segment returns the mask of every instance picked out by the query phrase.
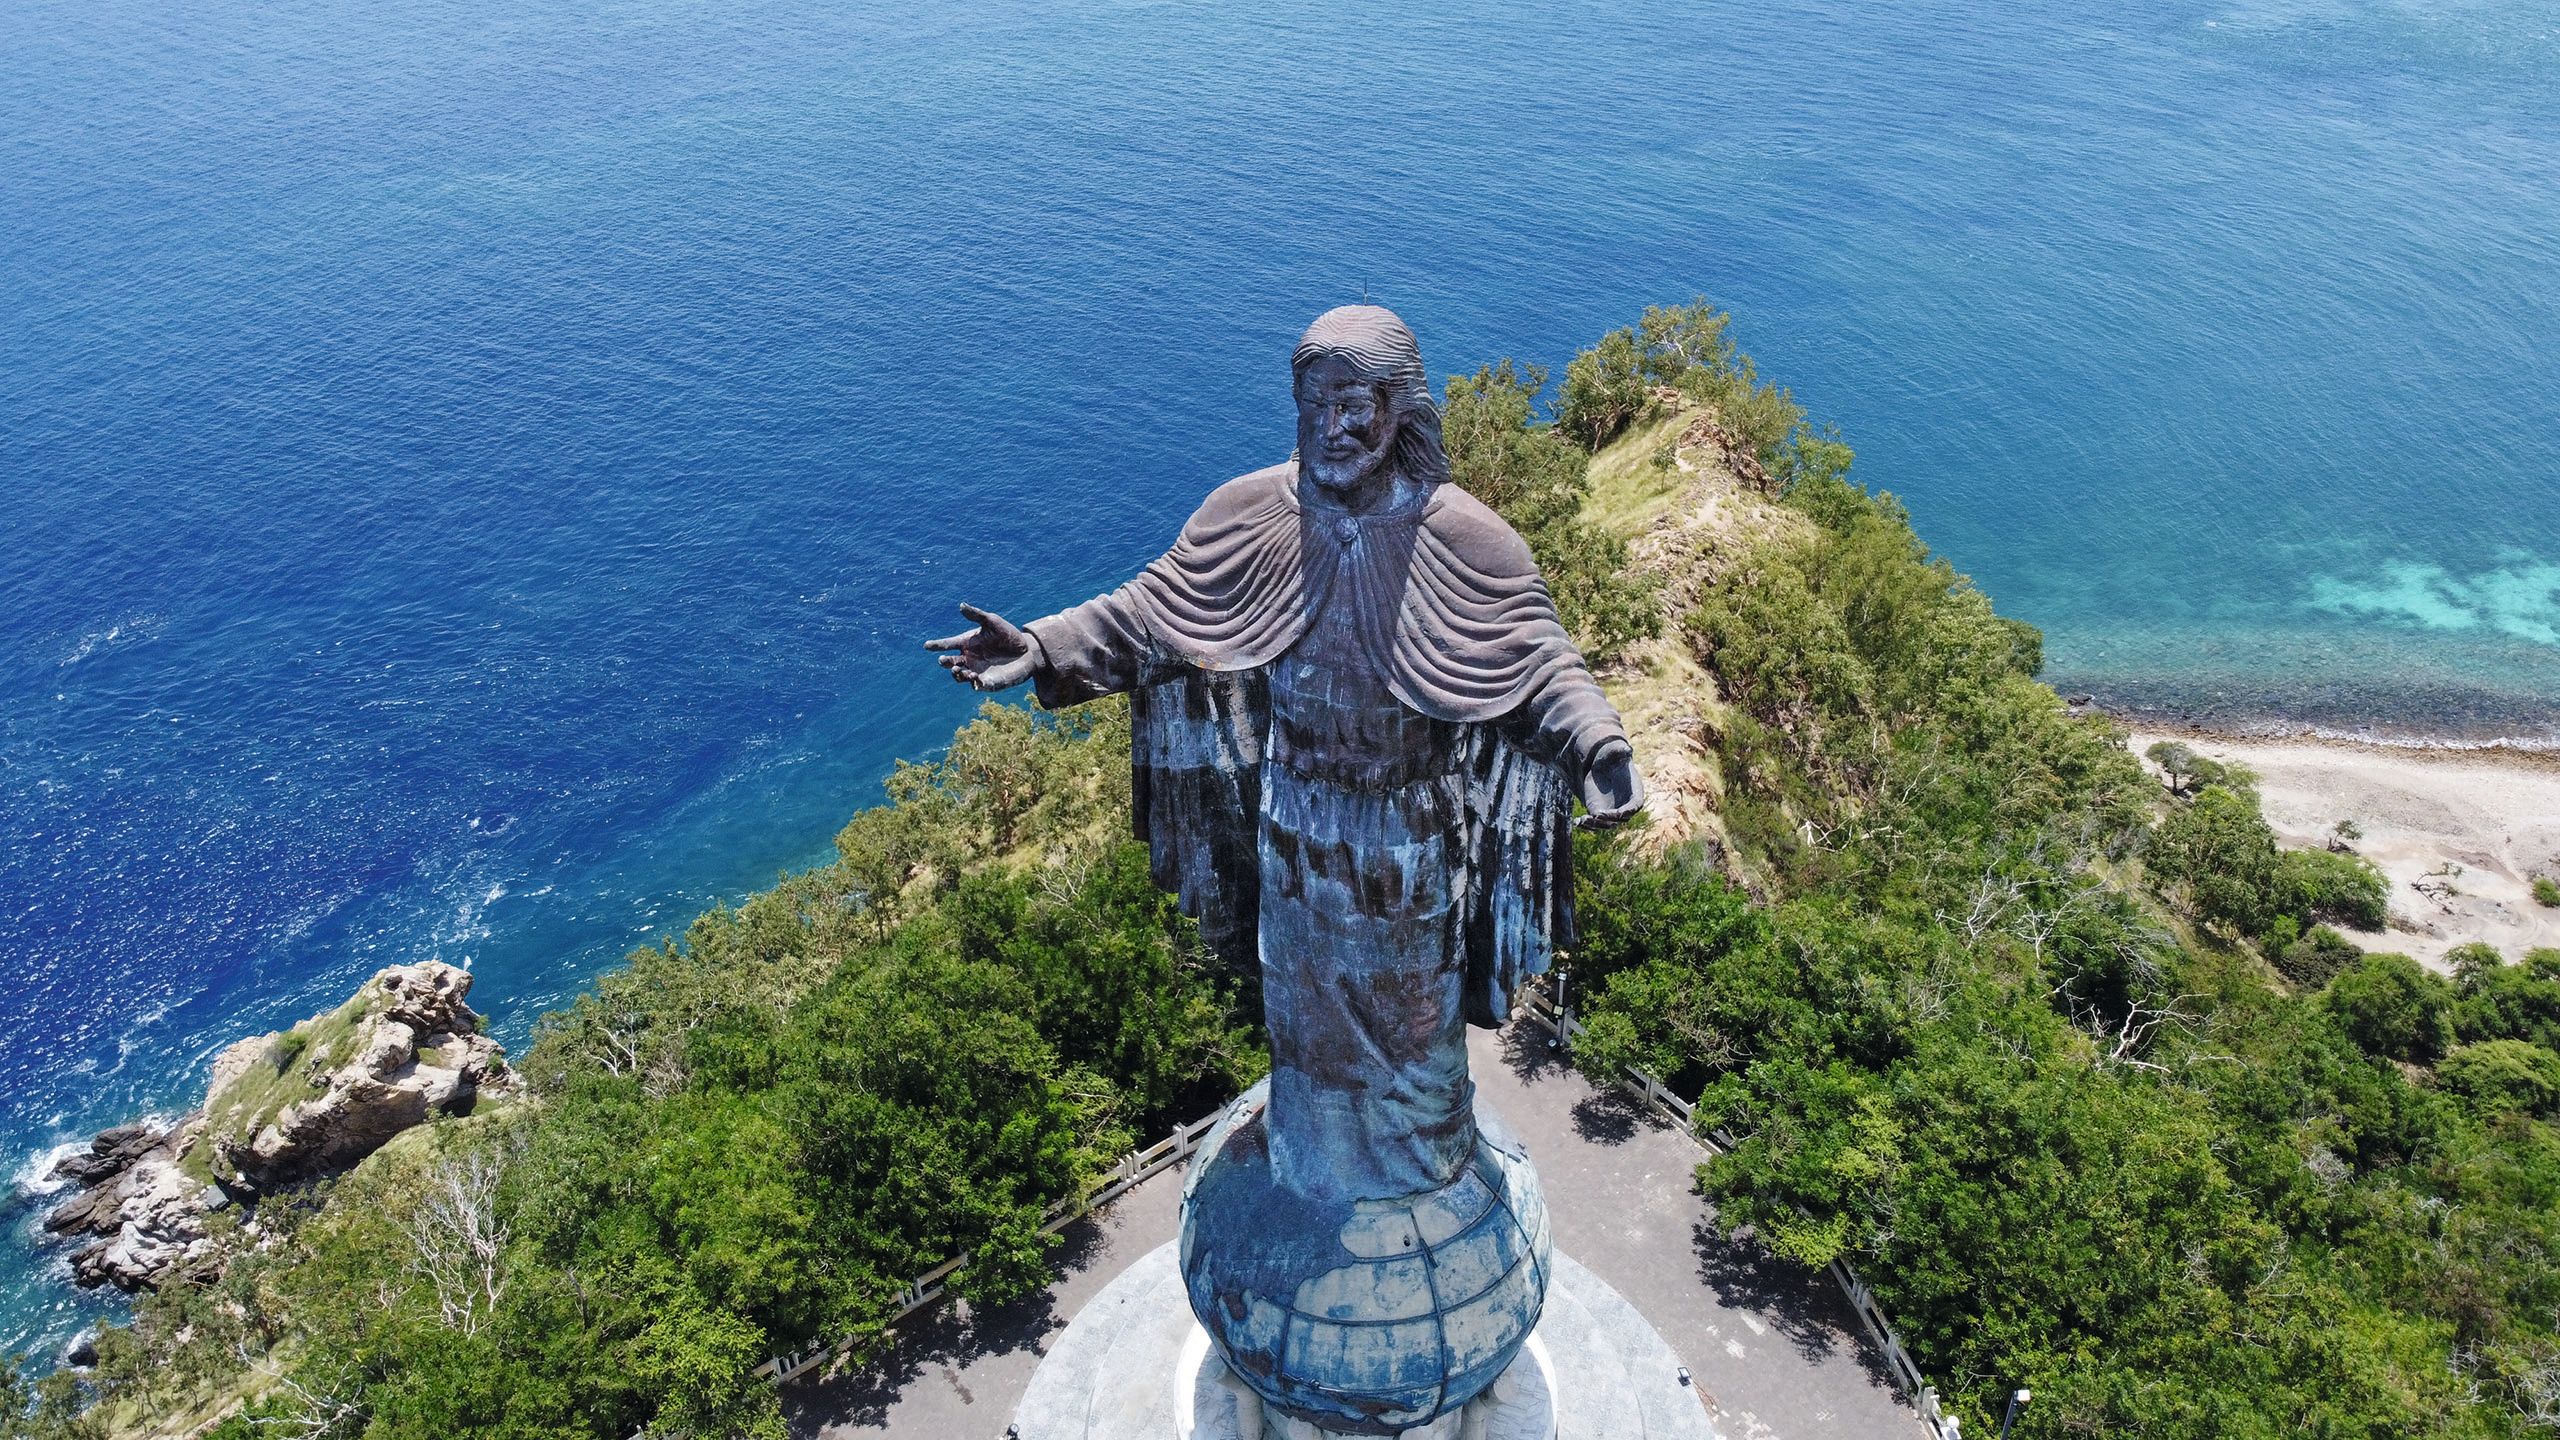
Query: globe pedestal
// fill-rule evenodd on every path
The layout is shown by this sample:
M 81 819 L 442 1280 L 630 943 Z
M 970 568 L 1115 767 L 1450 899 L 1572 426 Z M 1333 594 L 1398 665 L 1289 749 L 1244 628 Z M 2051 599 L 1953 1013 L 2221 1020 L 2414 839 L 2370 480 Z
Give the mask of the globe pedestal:
M 1272 1160 L 1265 1086 L 1256 1086 L 1233 1104 L 1191 1161 L 1182 1204 L 1181 1267 L 1191 1304 L 1229 1380 L 1257 1394 L 1270 1416 L 1303 1422 L 1321 1436 L 1439 1436 L 1440 1427 L 1510 1370 L 1539 1320 L 1551 1264 L 1548 1212 L 1525 1150 L 1488 1114 L 1477 1112 L 1473 1150 L 1455 1176 L 1435 1190 L 1391 1199 L 1359 1200 L 1314 1198 L 1285 1183 Z

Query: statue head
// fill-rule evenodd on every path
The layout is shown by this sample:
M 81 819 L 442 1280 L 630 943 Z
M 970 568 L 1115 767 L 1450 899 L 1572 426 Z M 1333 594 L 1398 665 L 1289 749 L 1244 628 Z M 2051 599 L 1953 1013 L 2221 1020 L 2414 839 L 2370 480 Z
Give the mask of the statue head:
M 1395 314 L 1381 307 L 1354 304 L 1329 310 L 1309 327 L 1295 349 L 1291 365 L 1298 412 L 1298 456 L 1304 471 L 1329 492 L 1346 495 L 1385 473 L 1428 487 L 1449 478 L 1438 413 L 1412 332 Z

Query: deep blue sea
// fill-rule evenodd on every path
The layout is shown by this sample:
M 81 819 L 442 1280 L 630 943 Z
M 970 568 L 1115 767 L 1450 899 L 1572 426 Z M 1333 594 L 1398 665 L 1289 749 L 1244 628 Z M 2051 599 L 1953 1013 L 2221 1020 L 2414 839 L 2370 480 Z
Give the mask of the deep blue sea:
M 61 1286 L 29 1186 L 52 1149 L 109 1122 L 192 1103 L 216 1048 L 332 1003 L 380 964 L 434 956 L 470 966 L 507 1042 L 633 945 L 815 858 L 898 756 L 928 753 L 972 705 L 914 649 L 965 597 L 1027 618 L 1108 585 L 1158 549 L 1207 486 L 1287 452 L 1289 345 L 1319 309 L 1366 295 L 1400 309 L 1443 374 L 1507 355 L 1554 364 L 1651 303 L 1711 295 L 1764 368 L 1857 446 L 1859 475 L 1906 496 L 1924 536 L 2049 635 L 2053 678 L 2125 701 L 2468 738 L 2560 732 L 2560 4 L 2488 0 L 1984 4 L 1971 0 L 1554 7 L 901 6 L 676 0 L 0 0 L 0 1232 L 0 1348 L 50 1349 L 101 1305 Z

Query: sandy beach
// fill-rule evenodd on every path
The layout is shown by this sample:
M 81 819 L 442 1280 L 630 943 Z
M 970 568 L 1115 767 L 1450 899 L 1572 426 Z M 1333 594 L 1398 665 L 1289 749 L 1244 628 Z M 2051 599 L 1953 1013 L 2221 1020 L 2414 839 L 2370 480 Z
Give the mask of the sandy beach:
M 2258 773 L 2265 818 L 2288 847 L 2323 846 L 2340 820 L 2352 820 L 2364 832 L 2353 848 L 2380 866 L 2391 881 L 2388 932 L 2354 935 L 2365 948 L 2399 950 L 2442 970 L 2445 951 L 2469 941 L 2485 941 L 2512 960 L 2535 947 L 2560 947 L 2560 909 L 2536 904 L 2529 887 L 2534 875 L 2560 876 L 2560 756 L 2500 750 L 2431 750 L 2311 738 L 2238 738 L 2151 726 L 2134 730 L 2131 743 L 2137 754 L 2160 739 L 2178 739 L 2213 760 L 2242 763 Z

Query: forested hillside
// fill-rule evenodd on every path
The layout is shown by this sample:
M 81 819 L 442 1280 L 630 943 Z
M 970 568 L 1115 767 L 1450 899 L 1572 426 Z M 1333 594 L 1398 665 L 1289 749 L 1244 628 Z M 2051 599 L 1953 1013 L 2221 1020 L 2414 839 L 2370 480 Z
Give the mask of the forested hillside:
M 1659 311 L 1578 359 L 1566 375 L 1559 428 L 1596 444 L 1651 425 L 1696 439 L 1637 468 L 1604 449 L 1594 509 L 1747 516 L 1766 499 L 1785 514 L 1690 524 L 1652 569 L 1675 597 L 1660 644 L 1713 677 L 1687 714 L 1715 798 L 1697 839 L 1665 848 L 1638 837 L 1584 849 L 1584 943 L 1573 959 L 1590 1031 L 1580 1059 L 1599 1075 L 1638 1062 L 1701 1100 L 1700 1123 L 1742 1138 L 1700 1176 L 1722 1219 L 1808 1266 L 1849 1256 L 1975 1430 L 2015 1385 L 2037 1396 L 2016 1434 L 2210 1437 L 2516 1435 L 2560 1425 L 2560 1131 L 2560 951 L 2503 959 L 2475 946 L 2450 982 L 2335 926 L 2381 923 L 2382 878 L 2350 853 L 2278 851 L 2245 775 L 2169 752 L 2155 780 L 2103 716 L 2077 715 L 2036 679 L 2040 642 L 1919 543 L 1900 504 L 1847 481 L 1848 452 L 1751 377 L 1703 307 Z
M 680 939 L 642 951 L 541 1027 L 520 1067 L 530 1100 L 410 1132 L 331 1187 L 267 1205 L 218 1285 L 150 1296 L 131 1328 L 108 1331 L 87 1388 L 97 1403 L 79 1420 L 67 1375 L 49 1405 L 29 1400 L 9 1437 L 154 1434 L 252 1395 L 214 1436 L 581 1437 L 781 1436 L 774 1389 L 748 1371 L 767 1356 L 820 1337 L 881 1333 L 906 1282 L 964 1249 L 977 1255 L 954 1288 L 983 1302 L 1020 1296 L 1049 1281 L 1043 1208 L 1080 1193 L 1137 1141 L 1216 1106 L 1266 1067 L 1257 1031 L 1127 837 L 1126 707 L 1111 704 L 1053 719 L 992 705 L 934 763 L 899 767 L 886 805 L 857 816 L 838 837 L 839 860 L 695 920 Z
M 2104 716 L 2077 714 L 2038 679 L 2040 641 L 1919 543 L 1900 504 L 1852 483 L 1850 450 L 1755 375 L 1706 304 L 1655 310 L 1549 376 L 1508 360 L 1449 383 L 1452 474 L 1514 520 L 1626 714 L 1657 796 L 1649 823 L 1580 844 L 1582 942 L 1568 960 L 1593 1072 L 1641 1063 L 1742 1142 L 1698 1177 L 1722 1220 L 1808 1268 L 1850 1257 L 1974 1432 L 2015 1385 L 2037 1392 L 2019 1436 L 2514 1436 L 2560 1424 L 2560 953 L 2470 955 L 2453 981 L 2377 950 L 2378 879 L 2349 853 L 2279 851 L 2242 772 L 2146 768 Z M 1038 1217 L 1138 1140 L 1215 1106 L 1265 1064 L 1254 1018 L 1127 841 L 1126 711 L 1111 703 L 1053 718 L 993 705 L 839 836 L 837 859 L 645 950 L 539 1029 L 523 1103 L 411 1132 L 332 1187 L 264 1205 L 218 1285 L 161 1293 L 102 1342 L 95 1372 L 0 1393 L 0 1437 L 135 1434 L 247 1398 L 214 1435 L 573 1437 L 778 1436 L 772 1391 L 746 1373 L 760 1357 L 824 1335 L 879 1333 L 905 1279 L 965 1249 L 962 1293 L 994 1300 L 1046 1283 Z

